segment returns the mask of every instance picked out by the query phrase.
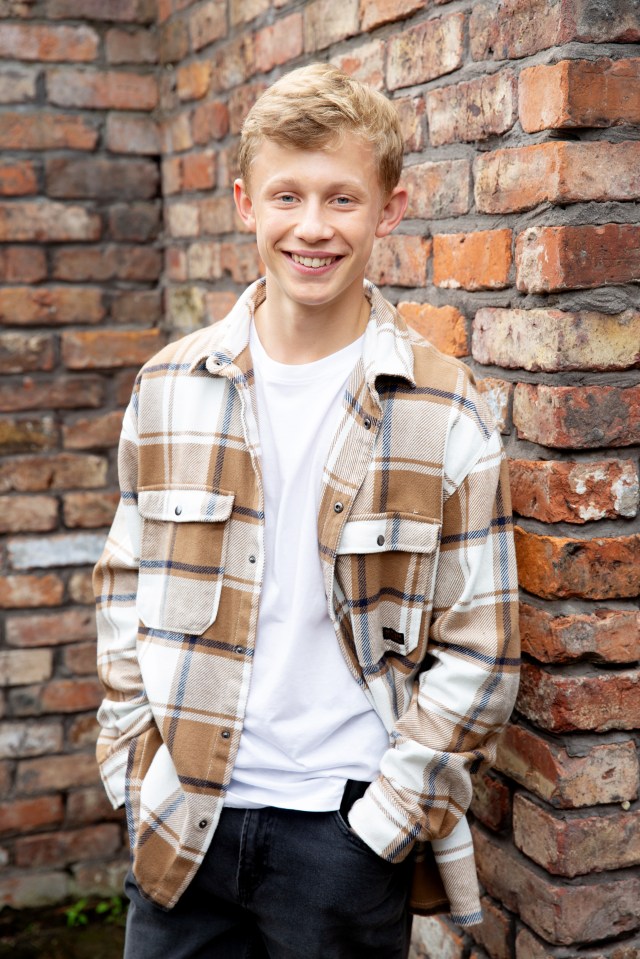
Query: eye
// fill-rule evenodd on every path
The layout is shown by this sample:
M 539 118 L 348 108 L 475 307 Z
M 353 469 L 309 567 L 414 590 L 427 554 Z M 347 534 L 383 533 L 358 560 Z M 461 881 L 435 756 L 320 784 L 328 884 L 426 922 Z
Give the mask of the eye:
M 352 199 L 347 196 L 339 196 L 334 199 L 337 206 L 347 206 L 352 203 Z
M 295 202 L 295 197 L 291 194 L 285 194 L 278 195 L 277 200 L 285 205 L 290 205 Z

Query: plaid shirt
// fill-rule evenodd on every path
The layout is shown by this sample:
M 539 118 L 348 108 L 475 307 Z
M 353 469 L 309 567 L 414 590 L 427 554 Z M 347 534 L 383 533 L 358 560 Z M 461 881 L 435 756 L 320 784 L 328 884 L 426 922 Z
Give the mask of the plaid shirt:
M 465 815 L 471 796 L 470 774 L 494 756 L 496 737 L 513 707 L 518 676 L 515 567 L 506 465 L 499 434 L 464 365 L 442 355 L 410 329 L 370 283 L 364 285 L 372 306 L 362 356 L 351 376 L 325 467 L 317 527 L 327 606 L 345 662 L 389 732 L 389 743 L 378 777 L 350 812 L 351 827 L 383 858 L 400 862 L 417 840 L 432 840 L 455 922 L 470 925 L 481 920 L 473 852 Z M 119 455 L 121 503 L 94 578 L 98 607 L 98 667 L 106 694 L 99 713 L 98 757 L 107 793 L 115 806 L 126 803 L 135 877 L 144 893 L 166 909 L 175 904 L 195 874 L 216 829 L 238 749 L 251 674 L 264 559 L 264 521 L 259 438 L 248 336 L 252 312 L 265 296 L 264 280 L 249 288 L 226 319 L 166 347 L 141 370 L 124 422 Z

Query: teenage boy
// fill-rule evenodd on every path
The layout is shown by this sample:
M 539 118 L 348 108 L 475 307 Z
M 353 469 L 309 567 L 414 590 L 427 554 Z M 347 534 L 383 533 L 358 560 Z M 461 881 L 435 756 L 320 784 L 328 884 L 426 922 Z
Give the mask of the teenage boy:
M 255 235 L 266 276 L 248 289 L 226 319 L 170 345 L 143 367 L 124 421 L 119 460 L 122 501 L 95 576 L 99 615 L 99 669 L 105 688 L 98 753 L 106 789 L 115 806 L 125 802 L 132 853 L 126 955 L 129 959 L 268 956 L 272 959 L 401 959 L 408 947 L 407 893 L 415 841 L 432 840 L 455 921 L 469 925 L 480 920 L 467 811 L 471 773 L 493 756 L 496 735 L 512 708 L 517 682 L 516 586 L 505 463 L 497 430 L 466 369 L 411 331 L 364 275 L 374 240 L 392 233 L 405 211 L 407 194 L 399 185 L 403 146 L 397 117 L 389 100 L 329 66 L 317 64 L 284 76 L 257 101 L 244 124 L 235 199 L 240 218 Z

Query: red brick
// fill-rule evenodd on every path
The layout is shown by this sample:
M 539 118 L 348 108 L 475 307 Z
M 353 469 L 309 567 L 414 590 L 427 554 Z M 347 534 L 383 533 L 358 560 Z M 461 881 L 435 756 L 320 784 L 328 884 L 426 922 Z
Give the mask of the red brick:
M 160 140 L 158 128 L 155 120 L 150 117 L 134 117 L 123 114 L 110 113 L 107 119 L 106 136 L 106 145 L 109 150 L 116 153 L 143 155 L 156 155 L 160 153 Z M 136 196 L 144 196 L 146 191 L 143 190 Z
M 160 207 L 158 203 L 141 201 L 127 204 L 117 203 L 109 206 L 109 233 L 111 238 L 116 241 L 135 242 L 145 243 L 158 237 L 160 230 Z
M 47 0 L 47 17 L 51 19 L 77 19 L 133 23 L 139 24 L 152 23 L 155 19 L 155 0 L 110 0 L 106 4 L 101 0 Z
M 364 32 L 393 21 L 406 18 L 424 8 L 424 0 L 360 0 L 361 30 Z
M 204 310 L 205 293 L 201 288 L 193 286 L 168 288 L 166 295 L 166 312 L 173 329 L 183 332 L 192 331 L 201 327 Z
M 402 97 L 393 101 L 399 116 L 405 148 L 405 153 L 421 152 L 426 144 L 426 130 L 425 121 L 426 105 L 423 97 Z
M 367 270 L 367 276 L 375 283 L 413 287 L 421 287 L 425 286 L 427 264 L 431 251 L 431 241 L 419 236 L 392 235 L 380 240 L 376 240 Z
M 640 810 L 594 815 L 559 813 L 547 809 L 519 793 L 514 800 L 514 842 L 522 852 L 552 874 L 569 877 L 640 865 Z
M 63 713 L 81 712 L 95 709 L 99 706 L 104 694 L 101 684 L 95 680 L 59 679 L 51 681 L 41 688 L 38 698 L 38 712 Z
M 258 72 L 267 73 L 275 66 L 285 64 L 301 55 L 303 51 L 303 19 L 301 13 L 294 13 L 289 16 L 277 21 L 272 25 L 267 26 L 257 32 L 255 38 L 255 65 Z
M 0 651 L 0 686 L 19 686 L 39 682 L 49 679 L 52 673 L 53 664 L 51 651 L 46 649 Z
M 145 29 L 133 31 L 119 28 L 112 28 L 107 32 L 105 40 L 106 57 L 109 64 L 155 64 L 158 59 L 158 48 L 157 37 L 151 30 Z
M 179 193 L 181 189 L 181 180 L 182 158 L 179 156 L 171 156 L 169 157 L 164 157 L 162 161 L 162 190 L 163 196 L 166 196 Z
M 227 106 L 220 101 L 214 100 L 201 104 L 194 109 L 191 119 L 191 129 L 194 143 L 201 145 L 206 145 L 213 139 L 222 139 L 227 133 L 229 129 L 229 118 Z
M 157 105 L 158 99 L 157 83 L 154 76 L 148 74 L 119 71 L 102 71 L 90 69 L 81 70 L 69 67 L 57 67 L 50 70 L 47 77 L 47 89 L 49 101 L 57 106 L 92 109 L 153 110 Z
M 465 214 L 469 211 L 471 204 L 471 165 L 468 160 L 460 159 L 420 163 L 406 168 L 403 177 L 403 182 L 409 193 L 408 218 L 438 219 Z
M 96 744 L 100 731 L 94 711 L 88 714 L 80 715 L 69 719 L 66 738 L 67 743 L 74 748 L 92 748 L 95 753 Z
M 509 228 L 471 233 L 445 234 L 436 235 L 433 242 L 434 260 L 433 281 L 434 285 L 445 288 L 463 288 L 468 290 L 501 289 L 510 285 L 509 277 L 512 261 L 511 248 L 512 234 Z
M 179 282 L 185 282 L 188 278 L 187 255 L 184 249 L 177 247 L 169 247 L 165 249 L 165 275 L 168 280 Z
M 104 400 L 104 382 L 96 377 L 59 377 L 51 381 L 37 380 L 25 376 L 21 381 L 0 385 L 0 410 L 7 411 L 42 409 L 69 409 L 101 406 Z
M 588 659 L 601 662 L 634 663 L 640 659 L 640 612 L 634 609 L 596 609 L 594 613 L 580 613 L 568 612 L 565 616 L 521 601 L 520 608 L 520 630 L 523 651 L 541 662 L 552 663 L 562 663 Z
M 189 38 L 187 24 L 183 19 L 178 19 L 164 24 L 160 27 L 159 44 L 159 59 L 162 64 L 178 63 L 188 54 L 189 48 Z
M 18 867 L 41 867 L 64 866 L 81 860 L 104 858 L 114 853 L 120 846 L 120 829 L 115 824 L 95 824 L 90 827 L 68 831 L 59 831 L 17 839 L 15 843 L 15 862 Z
M 148 245 L 131 246 L 123 244 L 103 246 L 74 246 L 64 247 L 54 250 L 52 254 L 52 275 L 54 279 L 73 282 L 90 281 L 102 282 L 113 279 L 136 281 L 152 281 L 158 279 L 161 271 L 162 261 L 161 252 Z
M 26 334 L 14 332 L 0 333 L 0 374 L 36 371 L 50 371 L 54 364 L 54 341 L 52 336 L 45 334 Z
M 179 202 L 171 203 L 166 209 L 167 225 L 169 236 L 176 237 L 198 236 L 200 232 L 200 211 L 197 203 L 192 202 L 188 203 Z
M 156 164 L 152 161 L 143 159 L 110 159 L 98 156 L 89 158 L 57 157 L 48 159 L 46 163 L 46 185 L 48 196 L 67 198 L 129 199 L 147 199 L 156 195 L 158 183 L 158 173 Z
M 436 307 L 429 304 L 424 304 L 409 302 L 399 302 L 398 309 L 405 322 L 432 343 L 438 350 L 449 355 L 460 357 L 468 355 L 469 351 L 465 316 L 453 306 Z
M 58 524 L 58 503 L 55 498 L 47 496 L 0 496 L 0 533 L 33 532 L 43 532 L 50 531 L 56 528 Z
M 483 916 L 482 923 L 469 928 L 470 936 L 486 950 L 491 959 L 512 959 L 512 944 L 514 933 L 514 917 L 487 896 L 481 896 L 481 905 Z
M 189 17 L 189 33 L 193 50 L 197 51 L 226 36 L 227 31 L 226 16 L 226 3 L 222 0 L 210 0 L 197 8 Z
M 95 488 L 105 485 L 108 465 L 107 460 L 99 456 L 62 453 L 54 456 L 35 456 L 6 459 L 0 466 L 0 492 L 5 493 L 14 490 L 18 492 L 35 492 L 52 489 Z
M 551 739 L 522 727 L 510 724 L 499 740 L 496 764 L 496 768 L 554 807 L 564 809 L 635 800 L 638 796 L 639 763 L 634 741 L 594 743 L 571 740 L 566 747 L 556 738 Z
M 32 60 L 37 62 L 58 61 L 91 61 L 97 58 L 99 39 L 97 33 L 91 28 L 85 25 L 76 27 L 27 24 L 4 24 L 0 33 L 0 56 L 7 59 Z
M 446 921 L 437 917 L 416 917 L 412 921 L 412 946 L 420 959 L 424 956 L 440 959 L 463 959 L 466 954 L 466 944 L 461 934 L 459 928 L 455 928 Z
M 231 133 L 238 134 L 241 130 L 245 118 L 251 108 L 268 86 L 264 81 L 259 81 L 243 85 L 232 91 L 229 98 L 229 116 Z
M 387 42 L 387 88 L 391 90 L 425 82 L 454 71 L 462 65 L 464 56 L 464 14 L 456 13 L 445 17 L 426 21 L 391 37 Z
M 160 290 L 134 290 L 134 291 L 115 293 L 112 298 L 110 312 L 111 318 L 114 323 L 133 324 L 140 326 L 153 326 L 162 320 L 161 299 Z
M 47 266 L 44 250 L 38 247 L 24 246 L 4 246 L 0 251 L 0 280 L 9 283 L 23 282 L 28 283 L 34 283 L 45 279 L 47 275 Z
M 179 99 L 183 101 L 202 99 L 208 91 L 211 75 L 211 62 L 205 61 L 194 61 L 178 68 L 176 75 L 176 87 Z
M 20 761 L 17 768 L 16 785 L 17 795 L 28 796 L 82 786 L 90 786 L 99 782 L 99 772 L 92 753 L 77 753 L 68 755 L 48 756 Z
M 202 234 L 207 235 L 216 235 L 234 232 L 235 220 L 234 222 L 235 207 L 232 196 L 228 195 L 211 197 L 202 201 L 200 205 L 200 223 Z
M 514 397 L 514 421 L 520 437 L 546 446 L 567 449 L 633 445 L 640 442 L 640 386 L 621 388 L 610 386 L 555 387 L 520 383 L 516 387 Z
M 98 137 L 98 130 L 95 121 L 75 116 L 48 111 L 28 114 L 15 112 L 5 112 L 0 115 L 0 149 L 9 150 L 36 150 L 40 151 L 66 148 L 70 149 L 91 151 L 95 148 Z
M 497 60 L 521 58 L 573 39 L 571 18 L 568 14 L 566 3 L 549 4 L 546 0 L 501 0 L 497 9 L 494 4 L 482 3 L 474 5 L 470 21 L 470 49 L 474 60 L 492 59 Z
M 205 297 L 206 311 L 206 315 L 208 322 L 213 323 L 222 319 L 231 311 L 237 300 L 237 296 L 231 292 L 221 291 L 217 292 L 213 291 L 207 293 Z
M 552 372 L 571 370 L 607 371 L 635 367 L 640 363 L 640 313 L 631 310 L 618 314 L 587 312 L 570 313 L 557 310 L 483 308 L 478 311 L 474 320 L 473 341 L 473 356 L 479 363 L 499 365 L 504 368 L 522 368 L 534 371 L 542 370 Z
M 579 289 L 626 283 L 640 280 L 640 225 L 610 223 L 603 225 L 544 227 L 532 227 L 519 234 L 516 244 L 517 289 L 523 292 L 536 293 L 552 292 L 569 289 Z
M 592 673 L 569 674 L 566 670 L 558 673 L 532 663 L 524 663 L 522 667 L 520 688 L 517 703 L 518 710 L 539 727 L 555 732 L 624 729 L 634 729 L 640 725 L 640 672 L 632 668 L 610 672 L 599 671 Z
M 0 419 L 0 454 L 4 455 L 50 449 L 56 446 L 58 441 L 58 430 L 53 418 L 49 416 L 45 417 L 40 416 L 36 418 L 5 417 Z
M 163 151 L 166 154 L 174 152 L 180 152 L 191 149 L 194 143 L 191 133 L 191 129 L 189 117 L 186 112 L 182 112 L 161 122 L 160 129 L 160 135 Z
M 13 65 L 7 69 L 0 71 L 0 104 L 28 103 L 34 101 L 37 95 L 36 86 L 38 74 L 34 69 Z
M 255 71 L 255 57 L 253 33 L 241 33 L 234 39 L 219 47 L 213 56 L 212 89 L 221 92 L 226 91 L 247 81 Z
M 264 271 L 255 244 L 251 243 L 223 242 L 220 246 L 220 260 L 222 272 L 228 272 L 234 281 L 245 285 L 257 279 Z
M 92 575 L 90 571 L 81 571 L 72 574 L 69 580 L 68 587 L 70 599 L 75 603 L 93 606 L 94 600 L 92 584 Z
M 67 824 L 74 826 L 97 822 L 103 822 L 114 819 L 122 820 L 122 810 L 113 810 L 103 788 L 85 788 L 75 790 L 68 795 L 66 806 L 66 820 Z
M 504 841 L 475 828 L 474 835 L 480 880 L 490 894 L 505 905 L 510 911 L 519 913 L 521 919 L 536 932 L 550 942 L 563 945 L 592 942 L 636 929 L 640 923 L 640 880 L 637 876 L 605 877 L 594 882 L 566 884 L 561 882 L 554 882 Z
M 516 936 L 515 949 L 515 959 L 554 959 L 558 956 L 575 955 L 575 950 L 557 949 L 544 942 L 525 927 L 521 927 Z M 580 959 L 637 959 L 640 949 L 640 938 L 634 935 L 631 939 L 626 938 L 622 941 L 610 941 L 587 951 L 580 948 Z
M 572 462 L 511 460 L 509 465 L 513 508 L 518 514 L 547 522 L 564 522 L 578 523 L 622 516 L 634 517 L 638 510 L 638 471 L 633 460 L 604 460 L 593 462 Z
M 81 643 L 65 647 L 63 651 L 63 669 L 73 676 L 94 676 L 96 672 L 96 645 L 94 641 L 90 643 Z
M 109 330 L 97 331 L 70 331 L 62 333 L 62 359 L 67 369 L 110 369 L 125 366 L 139 366 L 163 346 L 164 336 L 160 330 L 139 330 L 131 331 Z
M 181 186 L 184 191 L 208 190 L 215 187 L 216 173 L 216 154 L 212 151 L 205 151 L 198 153 L 187 154 L 181 158 Z
M 318 51 L 358 33 L 359 29 L 358 20 L 358 0 L 311 0 L 304 7 L 304 48 L 307 53 Z
M 63 726 L 61 721 L 31 722 L 14 721 L 0 724 L 0 757 L 14 759 L 53 754 L 59 752 L 63 745 Z
M 597 142 L 581 143 L 554 142 L 497 151 L 478 157 L 474 164 L 476 205 L 481 213 L 501 213 L 528 210 L 544 202 L 555 204 L 592 201 L 633 200 L 640 197 L 640 143 L 628 141 L 620 143 Z
M 42 606 L 57 606 L 61 604 L 64 592 L 64 582 L 56 575 L 51 574 L 43 576 L 19 575 L 0 576 L 0 608 L 4 609 L 37 607 Z
M 228 146 L 220 149 L 218 155 L 218 186 L 222 189 L 232 189 L 234 180 L 240 175 L 238 159 L 238 142 L 234 141 Z
M 38 192 L 37 171 L 33 162 L 26 160 L 17 162 L 8 160 L 0 162 L 0 195 L 9 196 L 16 196 L 34 194 Z
M 473 776 L 473 795 L 470 808 L 476 818 L 491 829 L 498 832 L 508 829 L 511 824 L 512 807 L 511 794 L 509 787 L 494 774 L 480 773 Z
M 119 494 L 101 491 L 90 493 L 73 493 L 65 495 L 63 502 L 64 518 L 65 525 L 69 528 L 87 528 L 109 526 L 113 519 L 119 500 Z
M 33 908 L 56 904 L 71 895 L 71 878 L 66 872 L 59 871 L 55 872 L 23 873 L 6 874 L 0 881 L 0 898 L 5 905 L 15 909 Z
M 117 447 L 121 430 L 123 411 L 114 411 L 95 417 L 79 419 L 72 423 L 65 424 L 63 428 L 63 442 L 66 449 L 110 448 Z
M 597 60 L 567 60 L 551 65 L 542 65 L 524 69 L 520 75 L 520 98 L 519 111 L 521 124 L 525 131 L 531 133 L 547 129 L 582 127 L 604 127 L 640 123 L 640 58 L 617 60 L 602 58 Z
M 106 316 L 102 301 L 102 291 L 96 288 L 62 287 L 6 287 L 0 291 L 0 322 L 15 325 L 54 325 L 80 322 L 85 323 L 98 323 Z
M 66 608 L 62 610 L 36 614 L 8 616 L 6 620 L 6 641 L 9 646 L 25 648 L 63 645 L 73 642 L 95 639 L 96 633 L 95 617 L 92 610 Z
M 492 414 L 501 433 L 510 433 L 512 424 L 511 411 L 513 396 L 513 384 L 494 376 L 476 377 L 476 386 L 478 391 L 483 397 Z
M 270 0 L 230 0 L 229 8 L 230 20 L 232 26 L 249 22 L 268 10 L 270 6 Z
M 33 201 L 15 202 L 0 205 L 0 242 L 55 242 L 96 241 L 101 237 L 101 219 L 97 214 L 91 213 L 80 206 L 58 203 L 40 198 Z
M 27 800 L 14 800 L 10 802 L 0 804 L 0 833 L 27 832 L 46 826 L 50 827 L 62 823 L 64 816 L 64 808 L 61 796 L 46 796 L 37 799 Z
M 466 82 L 441 87 L 426 94 L 429 139 L 433 147 L 455 142 L 480 141 L 506 132 L 512 128 L 517 118 L 517 81 L 512 71 L 508 70 Z

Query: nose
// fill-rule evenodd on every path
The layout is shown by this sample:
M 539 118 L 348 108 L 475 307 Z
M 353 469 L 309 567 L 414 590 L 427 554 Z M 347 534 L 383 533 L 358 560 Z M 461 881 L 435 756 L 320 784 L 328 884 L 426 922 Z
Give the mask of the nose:
M 300 206 L 300 217 L 294 229 L 294 234 L 298 239 L 303 240 L 311 244 L 330 239 L 334 232 L 324 213 L 322 203 L 310 201 Z

